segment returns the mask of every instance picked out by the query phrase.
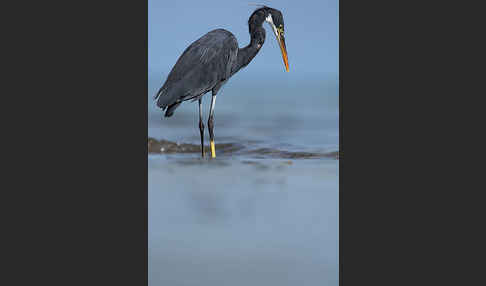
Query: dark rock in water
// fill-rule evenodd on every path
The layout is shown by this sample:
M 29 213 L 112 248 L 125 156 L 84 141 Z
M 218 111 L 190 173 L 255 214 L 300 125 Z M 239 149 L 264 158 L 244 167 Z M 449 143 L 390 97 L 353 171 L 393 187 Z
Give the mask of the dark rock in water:
M 217 153 L 221 155 L 229 155 L 233 154 L 244 155 L 255 158 L 269 158 L 292 159 L 307 159 L 330 158 L 339 159 L 338 151 L 325 153 L 301 152 L 284 151 L 282 150 L 270 148 L 262 148 L 252 149 L 247 146 L 243 146 L 242 144 L 230 143 L 223 143 L 221 144 L 216 144 Z M 188 153 L 201 153 L 200 145 L 192 144 L 171 142 L 163 139 L 159 140 L 152 138 L 148 138 L 148 153 L 165 154 Z M 210 150 L 209 146 L 205 146 L 205 153 L 209 155 L 210 154 Z
M 196 146 L 191 144 L 180 144 L 162 139 L 161 140 L 157 140 L 153 138 L 149 138 L 148 141 L 148 149 L 149 153 L 165 153 L 169 154 L 176 153 L 192 153 L 200 151 L 200 149 L 196 150 Z
M 262 148 L 249 151 L 245 154 L 253 154 L 262 157 L 282 158 L 285 159 L 301 159 L 322 158 L 334 158 L 338 159 L 338 152 L 321 153 L 303 152 L 298 152 L 284 151 L 276 149 L 265 148 Z
M 148 152 L 151 153 L 165 154 L 184 153 L 200 153 L 201 149 L 200 145 L 191 144 L 183 143 L 178 143 L 165 140 L 164 139 L 158 140 L 148 137 Z M 226 154 L 235 152 L 244 148 L 241 146 L 236 144 L 226 143 L 221 144 L 215 144 L 216 149 L 219 153 Z M 209 155 L 210 150 L 209 146 L 205 146 L 205 152 Z

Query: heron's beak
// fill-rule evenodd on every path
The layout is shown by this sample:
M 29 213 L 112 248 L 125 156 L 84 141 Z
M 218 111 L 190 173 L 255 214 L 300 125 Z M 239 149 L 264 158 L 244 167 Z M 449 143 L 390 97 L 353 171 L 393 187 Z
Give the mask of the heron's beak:
M 283 35 L 279 34 L 278 33 L 277 39 L 279 43 L 283 59 L 285 67 L 287 72 L 289 72 L 289 68 L 288 61 L 287 52 L 285 43 L 285 39 Z

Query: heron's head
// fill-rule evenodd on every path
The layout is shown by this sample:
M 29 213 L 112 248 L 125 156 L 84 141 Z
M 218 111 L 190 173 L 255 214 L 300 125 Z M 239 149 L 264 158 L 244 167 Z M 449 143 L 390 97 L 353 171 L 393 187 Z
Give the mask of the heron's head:
M 250 33 L 257 31 L 257 27 L 261 27 L 261 26 L 265 20 L 271 27 L 274 33 L 279 44 L 283 59 L 285 65 L 286 71 L 289 71 L 287 52 L 285 43 L 284 30 L 284 22 L 282 13 L 279 10 L 265 6 L 261 6 L 261 7 L 254 11 L 250 17 L 249 22 Z
M 287 73 L 289 70 L 288 61 L 284 33 L 284 22 L 282 13 L 278 10 L 273 8 L 267 7 L 263 7 L 266 11 L 266 15 L 265 21 L 269 23 L 274 33 L 279 44 L 283 59 Z

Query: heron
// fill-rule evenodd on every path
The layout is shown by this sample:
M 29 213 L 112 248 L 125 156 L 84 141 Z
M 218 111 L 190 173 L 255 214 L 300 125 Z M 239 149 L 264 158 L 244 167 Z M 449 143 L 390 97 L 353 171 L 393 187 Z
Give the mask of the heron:
M 199 106 L 199 126 L 201 142 L 201 155 L 204 159 L 204 127 L 202 109 L 202 97 L 211 90 L 212 94 L 208 122 L 211 157 L 216 158 L 214 139 L 214 111 L 217 94 L 221 87 L 238 71 L 248 65 L 259 52 L 265 41 L 265 30 L 262 23 L 267 22 L 275 35 L 279 45 L 286 71 L 289 71 L 288 59 L 284 35 L 284 26 L 283 15 L 279 10 L 265 6 L 261 6 L 254 11 L 249 18 L 248 22 L 250 38 L 250 43 L 246 46 L 239 48 L 237 39 L 232 33 L 224 29 L 214 29 L 201 37 L 186 48 L 169 73 L 165 82 L 155 96 L 157 106 L 165 112 L 165 117 L 171 117 L 176 109 L 182 102 L 190 100 L 193 102 L 198 100 Z

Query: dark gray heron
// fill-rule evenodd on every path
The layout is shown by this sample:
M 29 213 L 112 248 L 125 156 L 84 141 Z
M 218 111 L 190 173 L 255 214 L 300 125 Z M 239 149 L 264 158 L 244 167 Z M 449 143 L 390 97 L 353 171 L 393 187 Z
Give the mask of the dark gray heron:
M 263 6 L 252 13 L 248 21 L 250 37 L 250 43 L 245 47 L 239 49 L 237 40 L 231 32 L 223 29 L 217 29 L 209 32 L 191 44 L 179 58 L 169 74 L 165 82 L 155 96 L 159 108 L 166 110 L 165 117 L 170 117 L 181 103 L 188 100 L 199 101 L 199 125 L 201 141 L 201 153 L 204 158 L 204 126 L 202 116 L 202 96 L 212 90 L 212 97 L 208 122 L 211 152 L 211 157 L 215 158 L 214 131 L 214 110 L 216 98 L 219 89 L 226 83 L 229 78 L 242 68 L 249 64 L 259 51 L 265 40 L 265 30 L 262 26 L 265 21 L 269 23 L 279 44 L 286 70 L 289 71 L 287 54 L 284 35 L 284 23 L 282 13 L 278 10 L 269 7 Z

